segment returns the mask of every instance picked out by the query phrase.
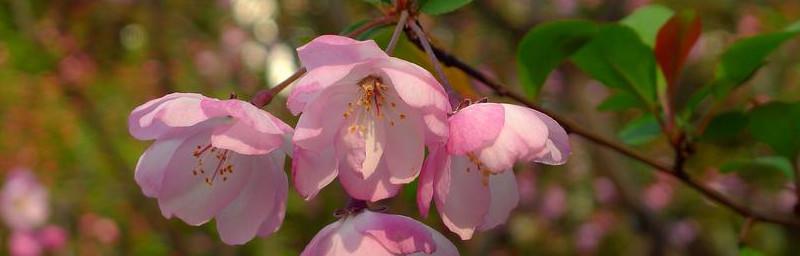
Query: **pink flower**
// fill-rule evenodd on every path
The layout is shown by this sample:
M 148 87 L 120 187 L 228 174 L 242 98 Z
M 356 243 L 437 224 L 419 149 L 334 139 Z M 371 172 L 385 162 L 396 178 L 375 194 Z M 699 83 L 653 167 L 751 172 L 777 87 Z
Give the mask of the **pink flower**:
M 53 251 L 58 250 L 62 248 L 66 245 L 68 236 L 67 232 L 63 228 L 59 226 L 53 225 L 49 225 L 39 230 L 37 236 L 38 240 L 43 247 Z
M 415 220 L 404 216 L 379 213 L 366 210 L 359 213 L 347 216 L 327 226 L 320 231 L 305 248 L 300 255 L 304 256 L 343 255 L 437 255 L 443 256 L 452 255 L 459 255 L 456 247 L 442 235 L 436 231 Z
M 48 196 L 46 188 L 41 185 L 30 171 L 25 169 L 17 169 L 10 172 L 0 195 L 0 209 L 4 221 L 12 230 L 27 231 L 33 230 L 45 223 L 49 215 Z
M 26 231 L 13 231 L 10 237 L 9 246 L 10 256 L 34 256 L 41 255 L 43 251 L 42 246 L 33 233 Z
M 288 182 L 283 169 L 291 128 L 278 119 L 246 102 L 238 100 L 219 100 L 192 93 L 173 93 L 146 103 L 134 109 L 129 118 L 129 131 L 137 140 L 156 140 L 141 156 L 136 168 L 135 178 L 145 195 L 157 198 L 163 215 L 168 218 L 174 215 L 191 225 L 201 225 L 214 217 L 222 240 L 229 244 L 243 244 L 257 235 L 266 236 L 278 229 L 284 216 Z
M 375 201 L 394 196 L 401 186 L 414 180 L 419 174 L 423 161 L 425 144 L 444 143 L 447 135 L 446 114 L 451 110 L 445 91 L 429 72 L 414 64 L 388 56 L 372 41 L 358 41 L 338 36 L 322 36 L 297 49 L 301 62 L 309 72 L 297 82 L 288 99 L 288 108 L 296 115 L 302 112 L 294 136 L 293 174 L 295 186 L 300 194 L 309 200 L 337 176 L 344 188 L 352 197 L 363 200 Z
M 446 226 L 465 240 L 471 238 L 475 230 L 484 230 L 492 228 L 505 222 L 511 210 L 517 206 L 519 195 L 512 167 L 516 161 L 532 161 L 550 164 L 564 164 L 569 153 L 568 137 L 564 129 L 548 116 L 531 109 L 508 104 L 482 103 L 466 107 L 449 118 L 450 137 L 446 144 L 432 150 L 425 163 L 418 190 L 418 202 L 421 213 L 426 216 L 431 199 L 435 199 L 436 206 Z

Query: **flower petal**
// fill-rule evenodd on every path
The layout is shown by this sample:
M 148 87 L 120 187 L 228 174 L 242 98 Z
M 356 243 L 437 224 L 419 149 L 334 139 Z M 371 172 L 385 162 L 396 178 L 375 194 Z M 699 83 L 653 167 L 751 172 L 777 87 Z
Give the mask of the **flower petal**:
M 211 144 L 215 147 L 224 149 L 228 149 L 240 154 L 253 155 L 261 155 L 266 154 L 280 147 L 284 144 L 284 138 L 282 134 L 276 134 L 260 132 L 253 127 L 242 122 L 238 122 L 217 128 L 211 136 Z
M 360 172 L 352 168 L 350 164 L 346 164 L 340 161 L 338 169 L 339 173 L 338 177 L 340 182 L 347 193 L 354 198 L 374 202 L 395 196 L 399 191 L 401 185 L 391 183 L 390 180 L 391 177 L 387 169 L 385 161 L 381 161 L 378 166 L 378 170 L 372 175 L 365 179 L 362 178 Z
M 401 254 L 407 254 L 419 252 L 424 252 L 430 254 L 436 250 L 436 244 L 431 234 L 424 224 L 405 216 L 376 213 L 368 210 L 367 209 L 353 218 L 353 225 L 356 230 L 362 234 L 366 235 L 377 241 L 391 253 L 396 255 Z
M 360 62 L 347 65 L 325 66 L 310 70 L 293 85 L 290 93 L 287 99 L 287 107 L 293 115 L 297 115 L 302 112 L 306 112 L 305 108 L 308 103 L 313 102 L 319 97 L 321 92 L 330 87 L 341 86 L 349 87 L 351 90 L 347 92 L 354 93 L 356 88 L 355 85 L 362 76 L 360 78 L 361 73 L 355 71 L 359 71 L 365 68 L 356 69 L 361 66 Z M 326 99 L 325 96 L 319 99 Z
M 372 58 L 386 58 L 388 57 L 384 52 L 373 40 L 359 41 L 347 37 L 335 35 L 323 35 L 314 39 L 310 42 L 298 48 L 297 50 L 300 61 L 305 68 L 311 70 L 321 66 L 339 65 L 357 62 Z
M 334 138 L 347 119 L 343 116 L 347 107 L 347 103 L 354 100 L 356 92 L 355 87 L 351 88 L 343 86 L 336 86 L 322 91 L 320 99 L 310 103 L 305 111 L 298 121 L 292 140 L 295 146 L 310 149 L 317 150 L 328 147 L 334 143 Z
M 333 147 L 322 148 L 320 152 L 304 149 L 300 147 L 294 147 L 292 167 L 293 184 L 298 193 L 307 200 L 312 199 L 322 188 L 326 186 L 335 179 L 338 173 L 335 155 Z
M 511 211 L 516 208 L 519 200 L 519 192 L 517 188 L 517 183 L 512 169 L 505 171 L 489 177 L 490 196 L 491 195 L 489 210 L 482 225 L 478 228 L 481 230 L 485 230 L 490 229 L 506 222 Z
M 476 228 L 482 224 L 490 206 L 490 192 L 488 186 L 482 182 L 483 177 L 479 170 L 465 156 L 455 156 L 451 158 L 451 166 L 444 171 L 437 182 L 436 204 L 442 219 L 446 226 L 453 232 L 459 235 L 463 240 L 467 240 L 471 238 Z
M 131 113 L 128 120 L 129 132 L 134 137 L 141 140 L 150 140 L 177 133 L 175 130 L 181 130 L 175 128 L 184 128 L 192 126 L 207 120 L 213 117 L 204 112 L 200 105 L 202 100 L 213 100 L 199 94 L 189 93 L 172 93 L 157 99 L 152 100 L 134 109 Z
M 156 140 L 140 157 L 136 166 L 135 173 L 135 180 L 142 190 L 143 194 L 149 197 L 157 197 L 159 193 L 167 166 L 178 148 L 187 138 L 181 137 L 175 138 Z
M 436 180 L 436 176 L 440 176 L 446 166 L 450 166 L 450 159 L 447 153 L 444 145 L 432 147 L 428 156 L 424 161 L 420 177 L 418 182 L 417 201 L 418 208 L 422 217 L 427 218 L 432 198 L 433 200 L 434 190 L 434 181 Z
M 536 110 L 532 110 L 537 114 L 547 127 L 549 136 L 544 149 L 537 156 L 534 161 L 546 164 L 555 165 L 565 164 L 571 152 L 569 138 L 567 133 L 562 126 L 550 117 Z
M 390 134 L 385 138 L 386 144 L 383 159 L 389 168 L 391 175 L 390 182 L 397 184 L 404 184 L 412 182 L 419 174 L 424 160 L 425 140 L 424 134 L 425 130 L 424 126 L 424 122 L 418 114 L 412 112 L 408 112 L 404 119 L 392 120 L 390 124 L 385 126 L 386 131 L 383 133 Z M 397 104 L 397 110 L 407 112 L 403 110 L 408 107 L 403 104 Z
M 505 112 L 503 106 L 499 104 L 489 103 L 477 103 L 460 110 L 449 119 L 449 134 L 448 149 L 451 154 L 461 155 L 481 149 L 493 144 L 504 127 L 505 117 Z
M 478 155 L 481 162 L 493 172 L 500 172 L 507 169 L 511 169 L 516 161 L 531 161 L 545 148 L 549 133 L 548 128 L 535 112 L 528 108 L 509 104 L 500 104 L 505 108 L 504 123 L 503 127 L 493 144 L 481 150 Z
M 211 130 L 200 132 L 189 138 L 179 146 L 166 169 L 159 197 L 159 204 L 165 218 L 174 215 L 191 225 L 199 225 L 204 223 L 214 216 L 238 196 L 241 190 L 249 181 L 253 166 L 252 162 L 255 157 L 228 152 L 227 156 L 233 169 L 232 173 L 224 175 L 218 173 L 214 174 L 220 166 L 224 168 L 225 164 L 220 164 L 216 157 L 225 152 L 221 150 L 212 153 L 210 149 L 200 155 L 201 163 L 193 154 L 198 146 L 208 145 Z M 197 169 L 197 175 L 192 174 L 195 166 L 202 168 L 202 173 Z M 206 179 L 213 180 L 212 185 L 207 184 Z
M 288 188 L 286 175 L 283 171 L 283 159 L 277 159 L 286 155 L 278 151 L 280 156 L 264 155 L 254 157 L 251 168 L 255 170 L 251 175 L 248 182 L 242 189 L 239 195 L 216 216 L 217 229 L 223 242 L 233 245 L 244 244 L 253 238 L 258 232 L 261 226 L 270 216 L 275 214 L 281 201 L 286 201 L 286 192 Z M 277 195 L 284 195 L 282 198 Z

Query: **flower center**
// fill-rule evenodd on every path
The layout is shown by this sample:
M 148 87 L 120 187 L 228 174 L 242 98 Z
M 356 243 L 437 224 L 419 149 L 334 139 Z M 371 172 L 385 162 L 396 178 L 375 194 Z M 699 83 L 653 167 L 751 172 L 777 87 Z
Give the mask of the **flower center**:
M 357 83 L 360 95 L 355 101 L 347 103 L 347 107 L 342 116 L 346 119 L 355 115 L 354 123 L 348 128 L 351 133 L 357 131 L 362 133 L 367 129 L 363 122 L 369 120 L 387 120 L 390 126 L 394 126 L 397 122 L 406 119 L 406 114 L 401 112 L 397 111 L 397 103 L 391 99 L 389 87 L 383 82 L 381 78 L 373 75 L 369 75 Z M 386 107 L 388 102 L 388 108 Z
M 498 173 L 496 173 L 492 172 L 492 170 L 485 166 L 474 153 L 467 153 L 467 157 L 470 162 L 477 168 L 480 173 L 482 177 L 482 184 L 485 186 L 489 185 L 488 184 L 490 175 L 494 175 Z M 467 172 L 471 172 L 471 168 L 468 166 L 466 170 Z
M 229 175 L 233 173 L 234 167 L 230 160 L 229 150 L 225 149 L 218 149 L 210 144 L 204 146 L 199 144 L 196 148 L 193 152 L 193 157 L 196 158 L 196 165 L 192 171 L 193 176 L 203 178 L 206 184 L 210 186 L 214 184 L 218 177 L 222 179 L 223 182 L 227 180 Z M 217 161 L 215 165 L 212 163 L 212 167 L 215 166 L 212 172 L 207 172 L 207 168 L 210 166 L 205 166 L 205 161 L 207 157 L 212 157 Z

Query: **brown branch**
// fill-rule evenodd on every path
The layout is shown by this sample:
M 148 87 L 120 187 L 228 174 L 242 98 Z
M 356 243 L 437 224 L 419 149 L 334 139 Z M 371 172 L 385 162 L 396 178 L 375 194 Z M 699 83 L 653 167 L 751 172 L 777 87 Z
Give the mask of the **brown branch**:
M 747 237 L 755 222 L 756 221 L 752 218 L 747 218 L 744 224 L 743 225 L 738 238 L 738 245 L 740 248 L 744 246 L 747 239 Z
M 625 146 L 596 134 L 580 125 L 553 112 L 540 107 L 523 95 L 509 90 L 506 86 L 486 76 L 476 69 L 438 47 L 431 45 L 439 61 L 448 66 L 457 68 L 466 74 L 491 88 L 497 95 L 510 98 L 526 106 L 539 111 L 549 116 L 563 126 L 567 132 L 580 136 L 602 146 L 639 161 L 653 168 L 657 171 L 667 174 L 681 181 L 711 200 L 726 207 L 743 216 L 748 216 L 757 221 L 769 222 L 793 227 L 800 228 L 800 219 L 786 216 L 780 216 L 755 210 L 732 200 L 686 175 L 683 166 L 683 159 L 673 167 L 650 158 Z M 411 41 L 421 50 L 422 46 L 419 38 L 410 37 Z

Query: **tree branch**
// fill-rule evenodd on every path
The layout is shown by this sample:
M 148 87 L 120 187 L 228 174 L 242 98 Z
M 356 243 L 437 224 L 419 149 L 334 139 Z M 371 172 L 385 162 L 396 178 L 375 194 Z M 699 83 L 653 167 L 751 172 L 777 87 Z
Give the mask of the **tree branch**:
M 454 67 L 491 88 L 497 95 L 510 98 L 526 106 L 548 115 L 564 127 L 567 132 L 580 136 L 602 146 L 639 161 L 653 168 L 657 171 L 667 174 L 681 181 L 691 188 L 699 192 L 707 198 L 732 210 L 740 215 L 751 217 L 753 220 L 767 222 L 800 228 L 800 219 L 786 216 L 780 216 L 758 211 L 738 203 L 684 174 L 683 159 L 676 165 L 672 166 L 659 162 L 616 142 L 598 135 L 578 124 L 546 109 L 540 107 L 523 95 L 509 90 L 501 83 L 491 79 L 476 69 L 465 63 L 456 57 L 431 44 L 431 48 L 440 62 L 447 66 Z M 419 49 L 423 49 L 420 38 L 410 37 L 412 41 Z

